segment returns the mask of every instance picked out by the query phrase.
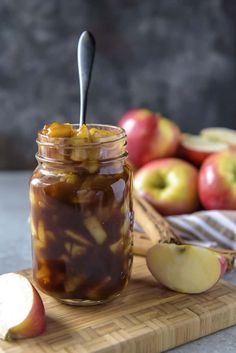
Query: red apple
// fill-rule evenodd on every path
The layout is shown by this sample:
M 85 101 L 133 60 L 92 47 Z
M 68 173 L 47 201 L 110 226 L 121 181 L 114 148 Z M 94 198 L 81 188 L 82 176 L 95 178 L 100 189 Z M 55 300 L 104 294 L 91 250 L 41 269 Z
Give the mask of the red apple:
M 180 144 L 179 151 L 179 155 L 183 158 L 189 161 L 195 165 L 200 166 L 207 157 L 212 154 L 226 149 L 228 146 L 226 143 L 209 140 L 200 135 L 182 134 L 181 142 Z
M 150 162 L 138 170 L 134 178 L 134 188 L 139 195 L 143 197 L 148 201 L 163 215 L 176 215 L 184 213 L 190 213 L 196 211 L 199 205 L 198 196 L 198 172 L 196 168 L 187 162 L 176 158 L 167 158 Z
M 175 156 L 179 146 L 181 138 L 181 134 L 179 129 L 177 125 L 171 120 L 161 116 L 162 115 L 156 114 L 159 119 L 159 128 L 157 132 L 155 140 L 152 141 L 151 148 L 152 154 L 155 155 L 155 159 L 157 159 Z
M 129 159 L 134 166 L 138 168 L 150 161 L 159 158 L 172 156 L 176 153 L 180 138 L 180 132 L 175 123 L 168 119 L 164 118 L 157 114 L 145 109 L 134 109 L 127 112 L 117 124 L 126 130 L 128 144 L 127 148 L 129 153 Z
M 199 193 L 200 199 L 203 205 L 207 209 L 236 210 L 236 150 L 228 150 L 211 155 L 205 160 L 200 170 L 199 179 Z
M 44 331 L 46 324 L 44 306 L 39 294 L 29 281 L 24 276 L 13 273 L 8 273 L 0 276 L 0 339 L 9 340 L 33 337 L 39 335 Z
M 129 159 L 135 167 L 139 167 L 143 165 L 155 157 L 152 153 L 150 149 L 150 142 L 154 140 L 158 130 L 159 119 L 156 116 L 156 114 L 146 109 L 134 109 L 127 112 L 121 119 L 118 123 L 119 126 L 125 129 L 127 136 L 127 147 L 129 155 Z

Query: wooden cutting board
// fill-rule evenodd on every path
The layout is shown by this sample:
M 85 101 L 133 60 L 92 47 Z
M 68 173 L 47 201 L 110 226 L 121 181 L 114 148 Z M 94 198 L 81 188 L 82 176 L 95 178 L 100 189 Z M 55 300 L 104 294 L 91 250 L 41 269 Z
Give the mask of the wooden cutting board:
M 213 288 L 204 294 L 198 295 L 188 295 L 176 293 L 159 286 L 149 273 L 146 267 L 144 258 L 135 257 L 132 280 L 121 296 L 110 303 L 95 307 L 72 307 L 61 304 L 55 300 L 43 294 L 42 295 L 47 315 L 47 330 L 43 335 L 36 338 L 12 342 L 0 342 L 0 352 L 23 353 L 86 353 L 90 352 L 103 353 L 158 353 L 230 326 L 236 324 L 236 286 L 222 280 Z M 21 272 L 31 279 L 31 270 Z

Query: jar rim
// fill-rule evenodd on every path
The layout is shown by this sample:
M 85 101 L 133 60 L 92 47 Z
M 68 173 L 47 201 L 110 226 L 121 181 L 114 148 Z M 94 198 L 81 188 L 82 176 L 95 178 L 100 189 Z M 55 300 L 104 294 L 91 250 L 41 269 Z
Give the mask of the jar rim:
M 121 127 L 113 125 L 105 124 L 98 124 L 94 123 L 92 124 L 86 124 L 89 128 L 93 128 L 103 129 L 111 131 L 115 131 L 113 135 L 102 136 L 97 142 L 83 142 L 82 147 L 94 146 L 107 143 L 116 142 L 125 138 L 126 138 L 126 134 L 125 130 Z M 67 143 L 69 140 L 70 142 L 71 137 L 50 137 L 41 133 L 42 130 L 39 130 L 37 140 L 36 138 L 36 143 L 51 146 L 56 144 L 60 144 L 60 146 L 63 142 Z M 79 128 L 80 124 L 70 124 L 75 128 Z M 73 137 L 74 140 L 78 137 Z

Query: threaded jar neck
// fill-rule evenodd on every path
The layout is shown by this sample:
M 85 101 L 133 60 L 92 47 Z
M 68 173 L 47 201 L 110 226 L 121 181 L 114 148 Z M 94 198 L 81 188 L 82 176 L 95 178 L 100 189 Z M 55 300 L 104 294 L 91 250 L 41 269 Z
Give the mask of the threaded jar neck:
M 126 159 L 127 155 L 126 147 L 127 143 L 127 139 L 125 131 L 122 128 L 110 125 L 96 124 L 86 124 L 90 128 L 94 128 L 102 130 L 106 130 L 112 133 L 111 135 L 100 137 L 97 142 L 92 142 L 76 137 L 50 137 L 39 131 L 37 139 L 38 148 L 38 152 L 36 155 L 37 160 L 40 162 L 67 164 L 75 164 L 99 162 L 104 163 L 119 159 Z M 79 125 L 75 124 L 74 123 L 73 128 L 79 128 Z

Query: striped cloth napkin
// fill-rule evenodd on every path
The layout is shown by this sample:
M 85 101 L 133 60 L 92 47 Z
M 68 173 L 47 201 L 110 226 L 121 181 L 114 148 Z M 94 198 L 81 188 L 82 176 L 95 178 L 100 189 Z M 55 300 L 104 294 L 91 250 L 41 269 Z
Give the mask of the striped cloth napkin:
M 177 235 L 181 238 L 186 241 L 193 241 L 197 243 L 204 243 L 205 246 L 214 247 L 219 247 L 234 250 L 236 251 L 236 211 L 220 211 L 215 210 L 211 211 L 200 211 L 190 215 L 171 216 L 167 217 L 168 222 L 171 224 Z

